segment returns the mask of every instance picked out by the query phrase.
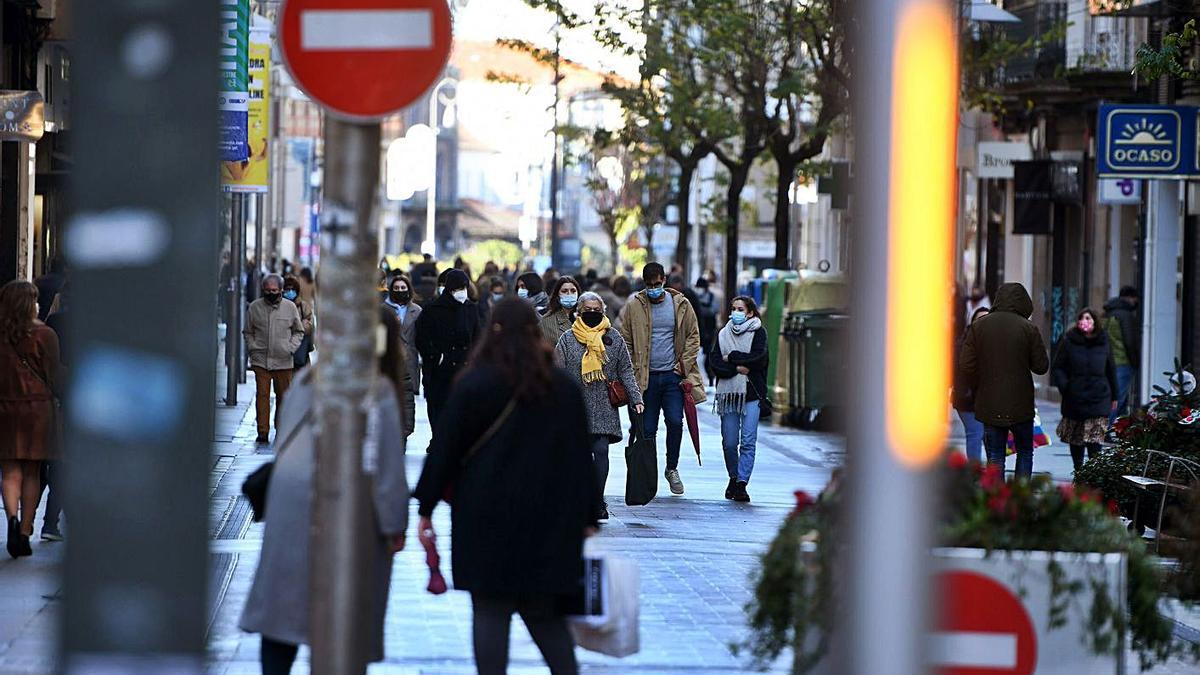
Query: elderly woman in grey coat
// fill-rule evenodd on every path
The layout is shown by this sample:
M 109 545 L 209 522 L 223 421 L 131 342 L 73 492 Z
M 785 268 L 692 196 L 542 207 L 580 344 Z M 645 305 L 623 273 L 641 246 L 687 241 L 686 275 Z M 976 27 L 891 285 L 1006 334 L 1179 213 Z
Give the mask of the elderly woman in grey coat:
M 607 382 L 620 382 L 626 390 L 630 406 L 640 414 L 644 409 L 642 396 L 627 348 L 618 331 L 610 325 L 603 299 L 595 292 L 587 292 L 580 296 L 578 313 L 570 329 L 561 335 L 555 347 L 556 360 L 582 387 L 592 443 L 593 461 L 596 469 L 601 508 L 598 520 L 609 518 L 606 503 L 603 498 L 609 470 L 609 446 L 622 440 L 623 430 L 618 410 L 610 403 Z
M 262 635 L 261 658 L 263 675 L 287 674 L 291 669 L 300 644 L 308 644 L 308 613 L 309 542 L 315 457 L 314 386 L 312 368 L 304 370 L 289 392 L 282 409 L 276 449 L 276 459 L 267 496 L 264 539 L 255 578 L 239 625 L 243 630 Z M 368 428 L 373 430 L 364 443 L 364 465 L 374 467 L 370 476 L 372 517 L 362 524 L 358 539 L 371 566 L 368 570 L 371 599 L 369 632 L 362 636 L 369 662 L 382 661 L 384 624 L 394 554 L 404 548 L 408 517 L 409 492 L 405 470 L 405 438 L 412 433 L 413 395 L 400 334 L 400 323 L 393 313 L 383 310 L 380 317 L 387 330 L 387 345 L 372 392 Z

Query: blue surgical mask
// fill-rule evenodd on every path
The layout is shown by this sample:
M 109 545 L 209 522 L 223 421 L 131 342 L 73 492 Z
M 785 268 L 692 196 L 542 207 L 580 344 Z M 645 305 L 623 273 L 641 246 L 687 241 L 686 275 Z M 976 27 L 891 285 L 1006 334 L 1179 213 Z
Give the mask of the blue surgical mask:
M 560 295 L 560 302 L 562 306 L 568 309 L 571 309 L 575 307 L 578 301 L 578 296 L 573 294 L 571 295 Z
M 661 298 L 665 295 L 665 288 L 661 287 L 655 287 L 651 288 L 647 288 L 646 293 L 649 298 L 653 300 L 657 300 Z
M 523 299 L 529 297 L 529 292 L 527 288 L 519 288 L 517 291 L 517 296 Z
M 283 297 L 291 301 L 295 301 L 298 296 L 297 290 L 290 289 L 283 292 Z
M 730 314 L 730 320 L 736 325 L 741 325 L 748 321 L 748 317 L 746 313 L 741 311 L 735 311 Z
M 492 300 L 495 302 L 501 302 L 504 298 L 504 293 L 492 293 Z

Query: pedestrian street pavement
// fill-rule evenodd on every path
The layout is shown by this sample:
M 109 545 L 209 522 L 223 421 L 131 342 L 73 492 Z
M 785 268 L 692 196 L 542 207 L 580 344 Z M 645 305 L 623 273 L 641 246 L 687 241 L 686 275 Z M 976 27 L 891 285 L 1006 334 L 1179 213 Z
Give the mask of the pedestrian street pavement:
M 636 560 L 641 574 L 641 653 L 621 660 L 577 650 L 583 672 L 639 673 L 706 672 L 718 673 L 745 672 L 747 664 L 732 655 L 728 646 L 745 635 L 745 605 L 752 592 L 750 577 L 762 552 L 795 502 L 794 490 L 820 491 L 841 459 L 843 444 L 838 436 L 761 426 L 755 472 L 749 486 L 751 504 L 737 504 L 723 499 L 727 479 L 720 449 L 719 423 L 708 404 L 700 405 L 702 466 L 698 466 L 690 439 L 685 436 L 680 469 L 686 488 L 685 496 L 671 496 L 663 478 L 656 501 L 642 508 L 623 505 L 625 474 L 623 443 L 611 446 L 612 467 L 607 493 L 612 517 L 589 546 Z M 238 631 L 237 622 L 252 580 L 263 528 L 250 522 L 238 489 L 245 476 L 270 457 L 254 450 L 253 410 L 232 434 L 234 455 L 216 463 L 212 556 L 215 593 L 210 641 L 210 672 L 216 674 L 258 673 L 258 638 Z M 409 532 L 409 548 L 396 556 L 385 636 L 386 662 L 372 666 L 370 673 L 454 674 L 475 672 L 471 655 L 469 595 L 455 591 L 437 597 L 426 593 L 427 569 L 414 532 Z M 513 619 L 510 673 L 548 672 L 520 620 Z M 430 438 L 422 401 L 418 401 L 418 429 L 409 442 L 409 482 L 416 483 Z M 442 505 L 434 515 L 444 564 L 449 561 L 449 509 Z M 307 672 L 307 650 L 303 649 L 295 672 Z M 775 672 L 786 672 L 784 658 Z M 412 525 L 417 521 L 413 503 Z

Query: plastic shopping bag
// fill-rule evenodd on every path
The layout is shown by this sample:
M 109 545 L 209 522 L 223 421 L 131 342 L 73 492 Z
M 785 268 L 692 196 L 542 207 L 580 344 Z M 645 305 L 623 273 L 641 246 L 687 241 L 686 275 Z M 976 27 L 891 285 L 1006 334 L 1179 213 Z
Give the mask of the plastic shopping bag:
M 581 596 L 569 618 L 569 625 L 577 645 L 587 650 L 620 658 L 637 653 L 640 649 L 639 626 L 639 573 L 636 563 L 630 559 L 602 555 L 586 557 Z
M 1050 445 L 1051 441 L 1042 426 L 1040 415 L 1035 408 L 1034 426 L 1033 430 L 1032 445 L 1035 450 L 1040 447 Z M 1006 449 L 1006 455 L 1012 455 L 1016 452 L 1014 438 L 1010 431 L 1008 435 Z

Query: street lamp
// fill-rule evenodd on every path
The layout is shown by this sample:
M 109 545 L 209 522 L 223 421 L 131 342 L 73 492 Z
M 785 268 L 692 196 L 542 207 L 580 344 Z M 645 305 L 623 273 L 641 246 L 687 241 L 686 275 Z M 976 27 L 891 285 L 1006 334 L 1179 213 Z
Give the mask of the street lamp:
M 458 81 L 451 77 L 446 77 L 437 83 L 430 94 L 429 105 L 429 127 L 434 131 L 433 148 L 431 155 L 432 167 L 432 179 L 427 194 L 426 217 L 426 236 L 422 246 L 422 252 L 436 257 L 436 228 L 437 172 L 437 152 L 438 146 L 437 137 L 440 133 L 441 125 L 438 119 L 439 97 L 444 87 L 457 85 Z M 446 101 L 447 109 L 445 119 L 441 120 L 447 126 L 452 126 L 455 121 L 454 115 L 451 111 L 455 103 L 455 96 Z

